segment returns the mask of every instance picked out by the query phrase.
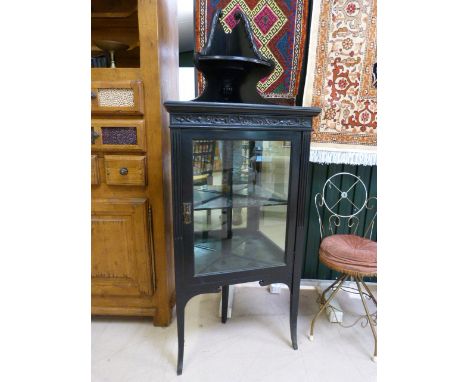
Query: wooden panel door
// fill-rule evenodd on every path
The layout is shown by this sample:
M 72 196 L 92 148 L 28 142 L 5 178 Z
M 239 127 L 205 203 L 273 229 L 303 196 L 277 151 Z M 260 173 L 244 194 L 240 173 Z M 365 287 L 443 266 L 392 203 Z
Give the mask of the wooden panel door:
M 149 234 L 148 229 L 148 200 L 143 198 L 131 198 L 129 199 L 96 199 L 92 201 L 92 294 L 100 296 L 131 296 L 152 295 L 154 290 L 153 275 L 153 258 L 148 240 Z

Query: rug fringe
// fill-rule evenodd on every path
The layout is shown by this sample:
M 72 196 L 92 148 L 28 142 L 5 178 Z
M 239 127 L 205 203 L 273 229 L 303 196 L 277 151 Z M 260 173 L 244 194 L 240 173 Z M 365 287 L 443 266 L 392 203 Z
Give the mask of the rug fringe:
M 357 165 L 372 166 L 377 165 L 377 153 L 373 152 L 362 152 L 340 151 L 334 150 L 332 151 L 320 149 L 319 150 L 311 148 L 310 153 L 310 162 L 322 164 L 342 164 Z

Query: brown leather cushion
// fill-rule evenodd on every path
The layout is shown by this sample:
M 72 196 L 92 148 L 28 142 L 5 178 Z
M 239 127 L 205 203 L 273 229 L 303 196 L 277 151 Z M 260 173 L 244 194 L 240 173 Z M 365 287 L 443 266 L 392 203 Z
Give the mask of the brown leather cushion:
M 329 236 L 322 240 L 319 251 L 321 261 L 330 268 L 340 272 L 352 275 L 365 276 L 375 276 L 377 273 L 377 243 L 368 239 L 363 238 L 356 235 L 345 235 L 337 234 Z

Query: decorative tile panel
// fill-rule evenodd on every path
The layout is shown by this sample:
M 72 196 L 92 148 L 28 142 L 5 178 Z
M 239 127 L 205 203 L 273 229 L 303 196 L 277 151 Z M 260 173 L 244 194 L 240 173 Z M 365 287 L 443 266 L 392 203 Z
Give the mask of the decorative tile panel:
M 102 143 L 110 145 L 137 145 L 137 134 L 136 127 L 102 127 Z
M 109 88 L 107 89 L 98 89 L 98 103 L 100 107 L 130 107 L 134 106 L 134 93 L 133 89 L 129 88 Z

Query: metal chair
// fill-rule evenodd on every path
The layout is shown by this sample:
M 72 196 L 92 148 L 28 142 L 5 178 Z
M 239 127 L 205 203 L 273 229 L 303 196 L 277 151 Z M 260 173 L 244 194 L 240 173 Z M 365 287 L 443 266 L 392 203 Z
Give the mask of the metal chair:
M 377 275 L 377 242 L 370 239 L 375 235 L 374 228 L 376 224 L 377 208 L 377 197 L 368 197 L 366 185 L 358 176 L 345 172 L 341 172 L 332 176 L 325 182 L 322 192 L 315 195 L 315 204 L 319 220 L 321 242 L 319 249 L 319 260 L 323 264 L 340 274 L 334 283 L 324 290 L 320 297 L 320 309 L 311 322 L 310 337 L 313 341 L 313 331 L 315 322 L 320 315 L 330 304 L 340 289 L 345 288 L 344 283 L 351 278 L 356 284 L 366 315 L 361 317 L 365 319 L 370 326 L 374 339 L 374 354 L 372 358 L 376 362 L 377 352 L 377 336 L 376 327 L 377 313 L 370 313 L 365 299 L 372 299 L 377 307 L 377 301 L 364 281 L 364 277 L 372 277 Z M 328 298 L 325 297 L 328 291 L 332 291 Z M 363 292 L 362 286 L 367 291 Z M 329 223 L 324 225 L 323 222 Z

